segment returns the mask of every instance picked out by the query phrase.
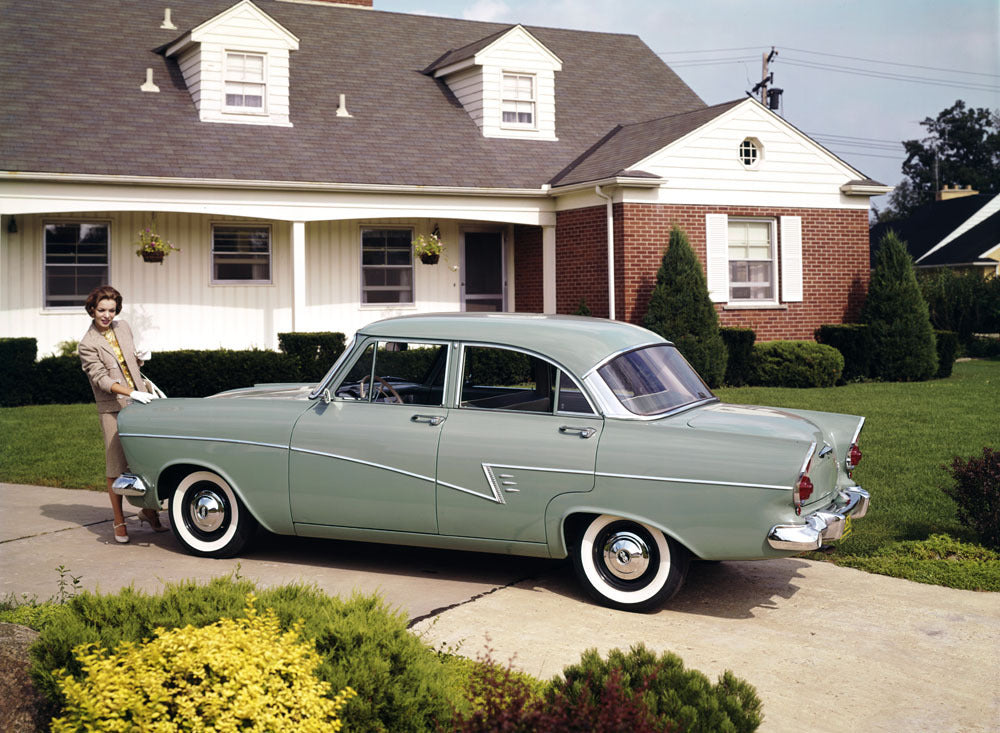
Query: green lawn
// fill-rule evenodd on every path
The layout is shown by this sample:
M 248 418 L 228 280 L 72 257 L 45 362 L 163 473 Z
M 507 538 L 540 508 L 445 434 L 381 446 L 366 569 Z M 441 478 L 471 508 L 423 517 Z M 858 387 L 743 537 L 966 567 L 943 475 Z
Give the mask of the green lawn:
M 821 556 L 838 563 L 917 580 L 969 588 L 1000 590 L 1000 562 L 995 555 L 937 540 L 926 542 L 932 535 L 945 534 L 964 542 L 975 542 L 975 537 L 958 522 L 954 503 L 940 489 L 952 481 L 942 466 L 956 456 L 968 457 L 981 452 L 984 446 L 1000 447 L 1000 360 L 956 363 L 952 378 L 918 383 L 860 383 L 825 389 L 756 388 L 721 388 L 717 393 L 724 401 L 857 414 L 868 418 L 859 442 L 865 455 L 854 477 L 873 497 L 868 516 L 855 523 L 852 537 L 838 544 L 833 554 Z M 103 449 L 98 417 L 93 404 L 36 406 L 0 409 L 0 481 L 104 490 Z

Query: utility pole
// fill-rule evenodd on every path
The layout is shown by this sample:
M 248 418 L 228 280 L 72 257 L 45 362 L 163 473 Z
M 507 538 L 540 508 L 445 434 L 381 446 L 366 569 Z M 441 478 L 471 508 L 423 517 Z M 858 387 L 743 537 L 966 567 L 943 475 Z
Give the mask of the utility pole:
M 778 110 L 780 98 L 783 90 L 779 89 L 774 89 L 768 90 L 768 85 L 773 83 L 773 73 L 768 68 L 778 54 L 778 53 L 773 45 L 769 52 L 765 51 L 762 56 L 762 76 L 761 81 L 756 84 L 750 93 L 751 96 L 759 92 L 760 102 L 764 105 L 773 110 Z

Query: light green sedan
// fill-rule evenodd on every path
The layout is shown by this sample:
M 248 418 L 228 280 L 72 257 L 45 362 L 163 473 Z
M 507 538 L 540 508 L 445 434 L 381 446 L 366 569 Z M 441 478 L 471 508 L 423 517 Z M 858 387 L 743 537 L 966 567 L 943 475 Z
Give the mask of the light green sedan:
M 116 490 L 138 506 L 157 507 L 167 499 L 175 537 L 192 554 L 214 557 L 238 555 L 261 525 L 273 533 L 554 558 L 572 557 L 579 580 L 596 601 L 620 609 L 650 611 L 679 590 L 691 559 L 738 560 L 791 556 L 841 538 L 868 509 L 869 495 L 850 478 L 861 456 L 856 442 L 865 419 L 841 414 L 721 404 L 672 344 L 640 327 L 620 322 L 565 316 L 457 313 L 393 318 L 362 328 L 319 385 L 260 385 L 203 399 L 163 399 L 125 409 L 118 425 L 131 472 L 116 480 Z

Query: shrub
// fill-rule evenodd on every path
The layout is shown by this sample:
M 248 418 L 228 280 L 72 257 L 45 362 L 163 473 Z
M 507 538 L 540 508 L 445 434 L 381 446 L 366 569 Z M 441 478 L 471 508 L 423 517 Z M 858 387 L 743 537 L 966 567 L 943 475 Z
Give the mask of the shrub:
M 33 404 L 69 404 L 93 402 L 95 398 L 87 377 L 81 366 L 81 362 L 79 356 L 54 356 L 41 359 L 35 364 L 34 379 Z
M 300 382 L 301 372 L 297 358 L 288 354 L 264 350 L 221 350 L 187 350 L 156 352 L 151 360 L 143 366 L 143 374 L 152 380 L 170 397 L 203 397 L 228 390 L 247 387 L 260 383 L 271 383 Z
M 307 382 L 318 382 L 326 373 L 345 349 L 345 336 L 341 332 L 295 332 L 295 333 L 278 333 L 279 349 L 283 352 L 297 358 L 300 369 L 300 379 Z
M 573 313 L 575 315 L 589 317 L 593 316 L 591 310 L 587 304 L 585 298 L 581 298 L 581 299 L 577 308 Z
M 771 341 L 754 344 L 752 384 L 763 386 L 794 387 L 829 387 L 835 385 L 841 377 L 844 366 L 844 358 L 837 349 L 810 341 Z
M 872 342 L 870 328 L 864 324 L 829 324 L 820 326 L 814 333 L 815 340 L 819 343 L 831 346 L 839 350 L 844 358 L 844 368 L 840 382 L 845 382 L 866 378 L 870 375 L 871 365 Z
M 956 455 L 952 460 L 949 470 L 954 482 L 954 487 L 943 488 L 944 492 L 955 501 L 958 507 L 958 516 L 963 525 L 975 531 L 986 546 L 1000 551 L 1000 452 L 985 446 L 981 457 L 973 456 L 966 461 Z
M 978 358 L 996 358 L 1000 357 L 1000 339 L 996 338 L 982 337 L 973 337 L 965 346 L 965 352 L 967 356 Z
M 16 406 L 31 404 L 34 379 L 34 366 L 37 353 L 37 341 L 33 338 L 0 338 L 0 406 Z
M 301 622 L 283 633 L 272 610 L 257 614 L 251 594 L 245 619 L 224 619 L 200 628 L 155 629 L 155 638 L 137 644 L 127 640 L 111 653 L 87 644 L 74 650 L 83 668 L 82 680 L 67 673 L 59 677 L 67 702 L 65 714 L 51 723 L 53 732 L 98 728 L 107 729 L 203 730 L 256 728 L 277 731 L 338 731 L 343 726 L 336 714 L 356 692 L 347 687 L 331 700 L 330 685 L 312 674 L 321 660 L 312 645 L 300 639 Z
M 927 305 L 921 294 L 914 274 L 912 260 L 902 241 L 891 230 L 882 239 L 877 253 L 861 320 L 870 326 L 872 339 L 871 373 L 874 377 L 889 381 L 917 381 L 929 379 L 937 373 L 938 366 L 934 334 L 930 322 Z
M 957 356 L 959 345 L 958 333 L 951 331 L 934 330 L 935 335 L 938 361 L 938 370 L 936 374 L 936 378 L 946 378 L 951 376 L 955 360 Z
M 313 641 L 322 660 L 316 675 L 337 690 L 350 686 L 359 694 L 344 709 L 341 716 L 347 730 L 402 731 L 433 730 L 450 720 L 454 705 L 463 704 L 450 668 L 428 647 L 406 629 L 406 622 L 400 613 L 389 610 L 377 596 L 355 596 L 348 600 L 327 597 L 316 589 L 298 584 L 257 591 L 250 582 L 221 578 L 202 586 L 191 582 L 168 585 L 161 595 L 149 596 L 129 587 L 109 596 L 85 592 L 69 600 L 59 624 L 47 626 L 32 651 L 32 676 L 36 686 L 58 711 L 64 700 L 53 671 L 62 668 L 79 680 L 84 672 L 72 650 L 84 643 L 111 649 L 128 640 L 135 643 L 152 636 L 157 628 L 202 627 L 222 619 L 245 616 L 245 595 L 255 591 L 258 609 L 272 609 L 285 631 L 302 618 L 301 637 Z
M 727 386 L 744 386 L 749 383 L 752 373 L 753 346 L 755 341 L 755 333 L 752 329 L 723 327 L 719 330 L 727 351 L 727 364 L 724 381 Z
M 664 253 L 643 325 L 674 343 L 680 351 L 710 387 L 716 387 L 722 382 L 727 366 L 726 347 L 720 334 L 717 314 L 710 299 L 703 270 L 683 231 L 675 226 L 671 231 L 668 249 Z
M 977 271 L 958 273 L 945 267 L 937 270 L 919 273 L 918 281 L 922 294 L 928 305 L 931 322 L 936 329 L 956 331 L 962 344 L 968 342 L 975 333 L 997 333 L 1000 329 L 1000 278 L 985 278 Z

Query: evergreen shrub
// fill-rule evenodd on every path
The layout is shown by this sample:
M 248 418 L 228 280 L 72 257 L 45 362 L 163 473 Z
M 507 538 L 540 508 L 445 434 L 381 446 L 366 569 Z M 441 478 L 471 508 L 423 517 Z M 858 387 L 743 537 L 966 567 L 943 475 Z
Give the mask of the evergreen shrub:
M 34 381 L 34 367 L 37 354 L 37 342 L 35 338 L 0 338 L 0 406 L 18 406 L 32 403 L 32 393 Z
M 345 349 L 345 334 L 338 332 L 291 332 L 278 334 L 279 349 L 284 353 L 296 357 L 300 367 L 300 378 L 307 382 L 318 382 L 326 373 Z
M 912 260 L 902 241 L 891 230 L 883 238 L 877 253 L 865 304 L 860 319 L 869 325 L 872 338 L 871 376 L 887 381 L 918 381 L 930 379 L 937 373 L 938 367 L 935 338 L 930 321 L 928 307 L 922 296 L 915 277 Z
M 433 731 L 450 721 L 454 707 L 465 705 L 454 670 L 442 658 L 406 629 L 406 621 L 401 613 L 388 609 L 379 597 L 357 595 L 348 600 L 329 597 L 313 587 L 294 584 L 258 591 L 250 581 L 220 578 L 203 585 L 190 582 L 168 585 L 161 595 L 151 596 L 129 587 L 111 596 L 85 592 L 70 599 L 58 623 L 46 626 L 32 650 L 32 675 L 36 688 L 51 701 L 54 713 L 60 711 L 65 701 L 54 672 L 62 667 L 77 680 L 83 679 L 83 667 L 72 651 L 82 644 L 94 644 L 104 649 L 114 649 L 126 640 L 135 643 L 153 636 L 157 628 L 170 629 L 190 625 L 199 629 L 223 618 L 244 618 L 246 594 L 255 592 L 257 609 L 272 609 L 284 631 L 303 620 L 299 636 L 315 643 L 321 661 L 315 673 L 337 691 L 349 686 L 359 694 L 347 704 L 340 716 L 347 730 L 390 731 Z
M 976 334 L 990 334 L 1000 332 L 1000 277 L 984 278 L 981 273 L 974 271 L 959 273 L 946 267 L 932 271 L 918 273 L 918 282 L 923 296 L 927 303 L 932 324 L 937 329 L 955 331 L 961 343 L 966 343 Z
M 724 381 L 727 386 L 744 386 L 749 384 L 752 373 L 753 348 L 756 336 L 754 330 L 747 328 L 723 327 L 719 330 L 727 351 L 727 364 Z
M 722 382 L 727 366 L 726 346 L 720 334 L 717 314 L 710 299 L 703 270 L 684 232 L 676 226 L 671 231 L 668 249 L 664 253 L 654 289 L 642 325 L 674 343 L 691 365 L 712 388 L 717 387 Z
M 299 362 L 296 357 L 288 354 L 265 350 L 186 350 L 154 352 L 151 360 L 143 366 L 142 372 L 170 397 L 204 397 L 228 390 L 247 387 L 260 383 L 296 383 L 302 381 Z
M 959 341 L 958 334 L 952 331 L 934 330 L 938 360 L 938 370 L 934 377 L 941 379 L 951 376 L 954 364 L 958 353 L 959 345 Z
M 814 333 L 815 340 L 819 343 L 831 346 L 837 349 L 844 358 L 844 368 L 841 379 L 841 383 L 864 379 L 870 376 L 871 366 L 872 343 L 871 332 L 867 324 L 829 324 L 818 327 Z
M 975 358 L 1000 358 L 1000 338 L 982 337 L 973 337 L 965 346 L 965 352 L 967 356 Z
M 94 402 L 94 395 L 85 372 L 83 372 L 79 356 L 54 356 L 41 359 L 34 365 L 34 381 L 33 404 L 69 404 Z
M 967 461 L 956 455 L 948 468 L 954 482 L 953 487 L 943 488 L 944 492 L 956 502 L 960 521 L 978 534 L 983 545 L 996 550 L 1000 550 L 1000 451 L 984 446 L 982 456 L 972 456 Z
M 753 373 L 752 384 L 762 386 L 793 387 L 805 388 L 834 386 L 841 377 L 844 366 L 844 358 L 837 349 L 810 341 L 771 341 L 754 344 Z

